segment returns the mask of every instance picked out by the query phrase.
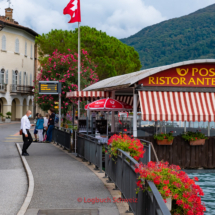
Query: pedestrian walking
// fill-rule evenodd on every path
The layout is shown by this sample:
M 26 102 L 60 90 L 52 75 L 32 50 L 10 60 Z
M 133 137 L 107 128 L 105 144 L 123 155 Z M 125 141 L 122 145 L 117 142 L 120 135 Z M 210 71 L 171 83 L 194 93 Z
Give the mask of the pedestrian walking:
M 32 125 L 33 127 L 34 125 L 33 123 L 31 126 L 29 119 L 31 116 L 32 112 L 29 110 L 25 113 L 27 114 L 23 116 L 21 120 L 21 130 L 23 138 L 23 141 L 22 156 L 29 156 L 28 152 L 27 151 L 27 150 L 33 141 L 31 134 L 29 131 Z
M 48 112 L 50 116 L 49 117 L 48 126 L 47 137 L 46 142 L 51 142 L 52 140 L 52 134 L 54 126 L 55 120 L 55 116 L 54 109 L 52 108 L 50 108 Z
M 43 132 L 43 136 L 46 141 L 48 127 L 48 115 L 49 117 L 48 113 L 46 113 L 44 118 L 44 122 L 43 126 L 44 126 Z
M 36 125 L 36 128 L 38 131 L 39 142 L 43 142 L 43 131 L 44 125 L 43 127 L 44 121 L 44 119 L 40 113 L 38 116 L 38 117 Z
M 38 130 L 37 130 L 35 125 L 34 133 L 35 139 L 33 142 L 38 142 L 37 133 L 38 135 Z M 36 126 L 37 121 L 39 113 L 36 113 L 35 117 L 35 121 L 34 122 Z

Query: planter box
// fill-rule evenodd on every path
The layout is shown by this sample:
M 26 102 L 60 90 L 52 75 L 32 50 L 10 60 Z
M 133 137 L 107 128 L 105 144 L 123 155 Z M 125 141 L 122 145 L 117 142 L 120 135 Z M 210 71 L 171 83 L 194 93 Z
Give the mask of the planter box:
M 118 155 L 122 156 L 122 154 L 119 150 L 118 153 Z M 130 156 L 130 152 L 125 152 L 126 154 Z
M 167 203 L 166 201 L 166 205 L 169 211 L 173 210 L 172 209 L 172 197 L 170 197 L 166 199 Z
M 204 145 L 205 143 L 205 139 L 198 139 L 200 140 L 190 141 L 190 145 L 192 146 L 199 145 Z
M 9 119 L 5 118 L 5 122 L 8 123 L 12 122 L 11 121 L 11 119 Z
M 168 139 L 163 139 L 165 140 L 157 140 L 157 144 L 160 145 L 172 145 L 173 143 L 173 139 L 172 141 L 168 141 Z

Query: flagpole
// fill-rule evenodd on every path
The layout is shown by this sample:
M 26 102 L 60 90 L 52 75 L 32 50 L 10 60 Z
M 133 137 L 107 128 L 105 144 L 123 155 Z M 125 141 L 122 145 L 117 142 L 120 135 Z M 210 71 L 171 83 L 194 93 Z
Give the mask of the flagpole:
M 78 91 L 80 91 L 80 74 L 81 60 L 81 55 L 80 50 L 81 52 L 80 48 L 81 50 L 80 43 L 81 43 L 80 38 L 80 22 L 78 22 Z M 78 100 L 78 119 L 80 119 L 80 100 Z

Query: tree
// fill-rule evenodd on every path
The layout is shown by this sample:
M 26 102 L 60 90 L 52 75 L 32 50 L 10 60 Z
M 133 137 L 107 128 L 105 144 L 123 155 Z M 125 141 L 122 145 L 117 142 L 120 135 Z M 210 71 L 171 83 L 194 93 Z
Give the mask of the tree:
M 62 102 L 62 114 L 66 115 L 66 114 L 71 108 L 72 104 L 77 103 L 76 99 L 66 98 L 66 92 L 77 91 L 78 89 L 77 82 L 78 84 L 78 74 L 77 76 L 78 70 L 77 66 L 78 58 L 78 53 L 71 54 L 71 50 L 68 50 L 68 54 L 62 54 L 56 50 L 48 58 L 47 62 L 41 65 L 40 71 L 37 77 L 36 84 L 35 95 L 35 99 L 39 106 L 42 110 L 47 111 L 49 108 L 54 107 L 54 102 L 58 102 L 58 96 L 54 95 L 39 95 L 38 88 L 38 81 L 58 81 L 62 83 L 62 94 L 61 98 Z M 82 59 L 81 64 L 82 71 L 81 72 L 81 89 L 82 89 L 98 81 L 99 80 L 97 75 L 95 72 L 96 66 L 88 57 L 88 52 L 82 49 L 81 55 Z
M 98 66 L 95 71 L 98 75 L 100 80 L 110 77 L 129 73 L 139 71 L 141 67 L 141 64 L 139 59 L 139 55 L 134 48 L 122 43 L 121 41 L 113 37 L 108 36 L 105 32 L 99 31 L 94 28 L 84 26 L 80 28 L 81 32 L 81 48 L 85 50 L 89 53 L 89 58 Z M 53 30 L 47 34 L 43 34 L 36 38 L 36 42 L 39 48 L 39 54 L 43 57 L 52 53 L 56 49 L 62 53 L 68 53 L 68 48 L 77 53 L 78 43 L 78 28 L 73 31 Z M 43 58 L 44 63 L 48 58 Z

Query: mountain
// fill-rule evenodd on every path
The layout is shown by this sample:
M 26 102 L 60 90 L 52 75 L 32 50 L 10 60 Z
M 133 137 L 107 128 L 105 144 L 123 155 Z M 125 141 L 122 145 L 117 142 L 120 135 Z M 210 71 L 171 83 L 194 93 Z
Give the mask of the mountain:
M 188 60 L 199 59 L 208 59 L 215 58 L 215 4 L 207 7 L 199 10 L 191 14 L 178 18 L 171 19 L 152 26 L 146 27 L 136 34 L 125 39 L 121 39 L 122 42 L 135 48 L 139 53 L 143 69 L 175 63 Z

